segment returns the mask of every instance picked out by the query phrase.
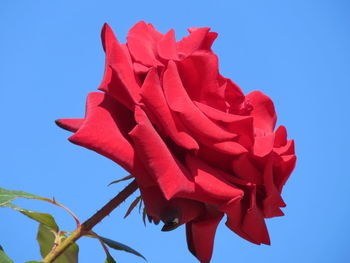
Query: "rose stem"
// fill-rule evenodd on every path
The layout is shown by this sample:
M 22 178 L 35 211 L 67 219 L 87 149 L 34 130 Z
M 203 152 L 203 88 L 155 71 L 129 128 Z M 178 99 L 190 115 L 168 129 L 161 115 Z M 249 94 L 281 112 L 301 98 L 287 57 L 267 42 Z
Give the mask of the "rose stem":
M 106 217 L 108 215 L 127 198 L 133 193 L 137 190 L 138 186 L 135 180 L 134 180 L 111 200 L 92 216 L 83 223 L 76 228 L 72 234 L 68 237 L 52 251 L 48 254 L 45 257 L 41 262 L 45 262 L 48 263 L 52 262 L 60 256 L 67 248 L 81 237 L 87 234 L 91 231 L 93 227 Z

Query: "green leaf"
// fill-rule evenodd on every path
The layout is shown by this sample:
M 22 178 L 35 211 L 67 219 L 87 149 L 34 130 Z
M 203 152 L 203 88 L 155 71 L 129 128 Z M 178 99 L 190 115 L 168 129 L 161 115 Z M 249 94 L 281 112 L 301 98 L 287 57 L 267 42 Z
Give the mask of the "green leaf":
M 58 226 L 55 221 L 52 215 L 45 213 L 37 212 L 25 209 L 11 203 L 7 203 L 2 207 L 8 207 L 20 212 L 25 215 L 34 220 L 35 220 L 40 223 L 43 224 L 57 232 L 58 232 Z
M 49 199 L 41 197 L 28 193 L 22 191 L 8 190 L 0 187 L 0 206 L 4 206 L 5 205 L 9 202 L 19 197 L 31 199 L 45 200 L 49 200 Z
M 3 263 L 14 263 L 5 253 L 3 250 L 3 249 L 0 245 L 0 262 Z
M 40 251 L 43 258 L 51 251 L 55 243 L 56 238 L 58 234 L 44 224 L 40 224 L 39 227 L 37 237 L 38 242 L 40 247 Z M 78 263 L 78 253 L 79 249 L 78 245 L 74 243 L 60 256 L 53 262 L 56 263 Z M 63 241 L 66 237 L 66 236 L 62 234 L 59 238 Z
M 135 250 L 126 245 L 123 244 L 101 236 L 99 236 L 103 242 L 111 248 L 118 250 L 127 251 L 125 252 L 131 253 L 142 258 L 147 261 L 145 257 L 141 254 Z
M 105 259 L 104 263 L 116 263 L 116 262 L 113 257 L 109 254 L 108 253 L 106 260 Z

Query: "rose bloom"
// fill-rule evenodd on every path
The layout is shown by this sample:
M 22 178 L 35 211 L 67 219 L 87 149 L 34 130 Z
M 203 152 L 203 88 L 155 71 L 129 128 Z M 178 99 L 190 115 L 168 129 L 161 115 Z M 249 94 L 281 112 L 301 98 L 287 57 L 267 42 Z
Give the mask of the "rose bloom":
M 219 73 L 217 57 L 210 48 L 217 35 L 208 28 L 189 28 L 189 35 L 176 42 L 173 29 L 162 35 L 151 25 L 141 21 L 129 30 L 126 44 L 120 44 L 109 26 L 105 24 L 102 30 L 102 43 L 106 54 L 105 73 L 98 92 L 88 93 L 85 117 L 80 119 L 59 119 L 57 125 L 75 133 L 68 139 L 73 143 L 85 147 L 105 156 L 120 165 L 135 177 L 143 199 L 147 215 L 155 222 L 164 221 L 163 231 L 169 231 L 185 223 L 188 248 L 202 263 L 210 263 L 216 229 L 225 214 L 227 227 L 243 238 L 255 244 L 271 244 L 264 219 L 283 215 L 281 208 L 286 205 L 281 197 L 282 188 L 295 166 L 296 159 L 293 140 L 287 140 L 286 128 L 280 125 L 275 131 L 276 115 L 273 103 L 269 97 L 258 91 L 253 91 L 245 96 L 236 84 Z

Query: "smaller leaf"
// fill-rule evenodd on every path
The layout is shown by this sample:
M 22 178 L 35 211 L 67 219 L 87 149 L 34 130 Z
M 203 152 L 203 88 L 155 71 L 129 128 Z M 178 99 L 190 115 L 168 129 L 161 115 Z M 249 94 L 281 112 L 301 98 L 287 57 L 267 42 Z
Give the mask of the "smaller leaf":
M 4 207 L 8 207 L 20 212 L 25 215 L 32 219 L 37 221 L 38 222 L 43 224 L 57 232 L 58 230 L 58 226 L 55 221 L 52 215 L 45 213 L 37 212 L 25 209 L 11 203 L 8 203 L 4 205 Z
M 121 179 L 113 181 L 107 185 L 110 186 L 112 184 L 113 184 L 127 180 L 134 178 L 134 176 L 133 175 L 129 175 Z
M 132 202 L 125 215 L 124 218 L 126 218 L 136 206 L 141 199 L 141 196 L 138 197 Z
M 22 191 L 8 190 L 0 187 L 0 207 L 4 207 L 8 203 L 15 199 L 20 197 L 23 198 L 33 199 L 45 201 L 55 205 L 66 210 L 68 213 L 72 215 L 78 225 L 80 225 L 80 223 L 78 219 L 69 209 L 62 205 L 56 202 L 55 199 L 51 200 L 52 199 L 42 197 L 28 193 Z
M 38 244 L 39 242 L 41 256 L 44 258 L 51 250 L 55 242 L 55 232 L 54 232 L 49 228 L 43 224 L 40 224 L 38 229 L 37 238 Z
M 56 233 L 51 229 L 45 225 L 40 223 L 38 231 L 37 238 L 40 248 L 40 250 L 42 257 L 45 257 L 52 249 L 55 244 L 55 242 L 57 239 L 58 233 Z M 55 263 L 78 263 L 78 256 L 79 248 L 77 244 L 73 243 L 68 249 L 55 260 Z M 66 237 L 66 236 L 62 234 L 58 237 L 63 241 Z
M 109 254 L 108 254 L 106 259 L 104 263 L 116 263 L 116 262 L 113 257 Z
M 6 254 L 3 249 L 1 245 L 0 248 L 0 262 L 3 263 L 14 263 Z
M 126 251 L 127 252 L 133 254 L 142 258 L 147 261 L 145 257 L 141 254 L 135 250 L 131 248 L 128 246 L 116 241 L 100 236 L 99 236 L 102 241 L 111 248 L 118 250 Z
M 46 198 L 40 197 L 32 194 L 21 191 L 12 190 L 8 190 L 0 187 L 0 206 L 3 206 L 9 202 L 19 197 L 31 199 L 45 200 L 49 200 Z

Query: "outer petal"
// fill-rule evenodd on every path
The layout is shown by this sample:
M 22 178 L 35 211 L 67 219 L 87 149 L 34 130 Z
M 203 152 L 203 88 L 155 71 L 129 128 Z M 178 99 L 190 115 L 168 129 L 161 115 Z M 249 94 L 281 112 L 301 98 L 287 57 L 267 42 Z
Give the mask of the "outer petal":
M 217 38 L 218 34 L 217 32 L 208 32 L 206 36 L 202 42 L 200 46 L 200 49 L 207 50 L 211 51 L 211 47 L 216 38 Z M 187 30 L 192 34 L 196 33 L 195 32 L 195 31 L 202 30 L 204 31 L 205 27 L 204 29 L 195 27 L 192 27 Z
M 239 86 L 230 79 L 225 78 L 221 77 L 225 80 L 225 99 L 229 106 L 229 112 L 233 114 L 246 115 L 247 115 L 251 112 L 252 108 L 251 104 L 247 101 L 242 91 Z
M 294 169 L 296 164 L 296 157 L 293 153 L 292 155 L 287 155 L 281 156 L 282 161 L 276 165 L 275 163 L 274 174 L 274 180 L 279 192 L 281 192 L 283 187 L 290 175 Z
M 270 133 L 265 136 L 259 137 L 255 137 L 255 140 L 253 150 L 254 155 L 259 157 L 263 157 L 269 154 L 273 149 L 273 147 L 275 139 L 274 133 Z
M 225 94 L 227 102 L 228 102 L 233 109 L 238 109 L 238 108 L 243 101 L 244 101 L 245 97 L 240 87 L 230 79 L 222 77 L 226 80 L 226 85 Z
M 264 217 L 267 218 L 284 215 L 282 211 L 281 212 L 280 207 L 284 207 L 286 206 L 282 198 L 281 199 L 281 194 L 276 187 L 275 184 L 273 176 L 273 168 L 274 156 L 271 156 L 269 159 L 264 171 L 264 184 L 266 196 L 263 201 L 263 209 Z
M 152 24 L 147 24 L 143 21 L 136 24 L 130 29 L 127 37 L 128 47 L 132 56 L 135 61 L 140 63 L 146 66 L 153 66 L 155 67 L 160 66 L 164 65 L 158 61 L 157 56 L 157 42 L 161 39 L 163 35 L 157 31 L 155 29 Z
M 264 219 L 263 214 L 259 207 L 257 206 L 256 195 L 257 197 L 256 188 L 255 184 L 251 189 L 250 194 L 249 207 L 246 211 L 243 219 L 241 227 L 242 227 L 242 231 L 246 233 L 250 238 L 254 240 L 256 244 L 270 244 L 270 240 L 266 224 Z
M 223 176 L 224 172 L 209 166 L 189 153 L 186 157 L 186 163 L 190 170 L 194 179 L 196 187 L 195 189 L 195 193 L 187 197 L 205 203 L 213 205 L 220 205 L 224 202 L 228 202 L 235 199 L 242 199 L 244 192 L 224 178 L 231 175 L 224 175 Z
M 223 213 L 208 213 L 202 218 L 190 222 L 186 224 L 186 232 L 188 247 L 192 254 L 198 258 L 201 263 L 209 263 L 212 256 L 213 247 L 214 243 L 214 239 L 217 227 L 223 216 Z
M 157 49 L 160 57 L 167 60 L 179 60 L 179 57 L 177 51 L 176 43 L 175 34 L 173 29 L 172 29 L 168 31 L 158 43 Z
M 165 72 L 163 78 L 163 85 L 165 96 L 170 107 L 174 111 L 180 114 L 181 119 L 188 129 L 190 129 L 194 135 L 197 134 L 201 136 L 217 142 L 233 139 L 236 135 L 225 130 L 218 126 L 210 120 L 196 107 L 188 96 L 181 82 L 180 76 L 178 74 L 177 70 L 176 65 L 173 61 L 169 61 L 167 70 Z
M 81 126 L 84 120 L 85 119 L 80 118 L 78 119 L 59 119 L 55 121 L 58 126 L 62 128 L 72 132 L 76 132 Z
M 287 141 L 287 133 L 286 128 L 282 125 L 280 126 L 279 126 L 275 132 L 275 136 L 274 147 L 276 148 L 281 147 L 285 145 L 286 145 Z
M 220 208 L 220 211 L 224 211 L 227 215 L 226 226 L 231 230 L 241 237 L 253 243 L 256 243 L 254 239 L 253 239 L 247 234 L 242 230 L 242 222 L 244 217 L 244 213 L 246 209 L 243 209 L 242 205 L 241 200 L 233 200 L 233 201 L 226 204 Z
M 97 92 L 89 94 L 87 99 L 86 114 L 85 120 L 78 131 L 68 139 L 74 143 L 92 150 L 111 159 L 133 174 L 143 174 L 142 182 L 149 185 L 147 174 L 142 167 L 139 160 L 135 155 L 133 147 L 126 137 L 127 137 L 127 132 L 133 127 L 134 123 L 131 113 L 123 106 L 116 101 L 109 95 Z
M 253 109 L 249 115 L 254 117 L 254 127 L 261 129 L 263 131 L 268 134 L 273 132 L 277 119 L 273 103 L 270 98 L 259 91 L 254 91 L 250 93 L 246 96 L 246 97 L 253 107 Z
M 249 207 L 247 207 L 247 204 L 243 202 L 243 200 L 239 202 L 235 200 L 234 201 L 223 206 L 220 210 L 227 213 L 227 220 L 226 225 L 233 231 L 245 239 L 253 243 L 258 244 L 270 244 L 270 241 L 267 229 L 262 212 L 260 210 L 256 205 L 255 200 L 255 187 L 253 187 L 250 195 Z
M 166 199 L 168 200 L 182 192 L 193 192 L 194 188 L 194 184 L 191 180 L 189 173 L 185 170 L 168 149 L 162 139 L 155 130 L 145 114 L 140 107 L 135 107 L 135 116 L 137 123 L 136 127 L 129 133 L 133 140 L 138 154 L 142 160 L 145 166 L 157 182 Z
M 214 34 L 209 36 L 210 40 L 208 41 L 208 31 L 209 33 L 210 28 L 206 27 L 202 28 L 193 28 L 188 31 L 190 31 L 190 35 L 181 39 L 177 44 L 177 48 L 179 53 L 181 53 L 185 56 L 189 56 L 190 55 L 195 51 L 202 48 L 204 43 L 204 47 L 209 47 L 208 43 L 209 41 L 210 45 L 214 40 L 212 39 L 215 39 Z
M 171 137 L 178 145 L 190 150 L 199 148 L 197 142 L 188 134 L 176 115 L 170 110 L 163 93 L 160 84 L 159 78 L 157 74 L 156 69 L 152 69 L 148 74 L 142 87 L 142 100 L 145 104 L 148 110 L 150 110 L 161 124 L 163 129 L 165 130 L 166 135 Z
M 128 108 L 132 109 L 137 102 L 138 102 L 140 98 L 139 93 L 139 87 L 136 81 L 134 74 L 133 67 L 126 48 L 121 45 L 118 41 L 108 24 L 105 24 L 103 28 L 101 33 L 102 41 L 106 55 L 106 66 L 104 75 L 103 80 L 98 90 L 106 91 L 105 92 L 112 96 Z
M 275 148 L 274 149 L 275 152 L 280 155 L 291 155 L 295 154 L 294 144 L 294 140 L 288 140 L 286 144 L 283 147 Z
M 285 127 L 283 126 L 279 126 L 275 133 L 274 149 L 273 150 L 279 155 L 294 155 L 295 153 L 294 144 L 294 140 L 287 140 L 287 132 Z
M 265 244 L 270 245 L 270 240 L 268 232 L 263 215 L 261 211 L 257 206 L 253 206 L 247 210 L 243 220 L 242 226 L 242 230 L 253 239 L 253 243 L 260 244 Z

